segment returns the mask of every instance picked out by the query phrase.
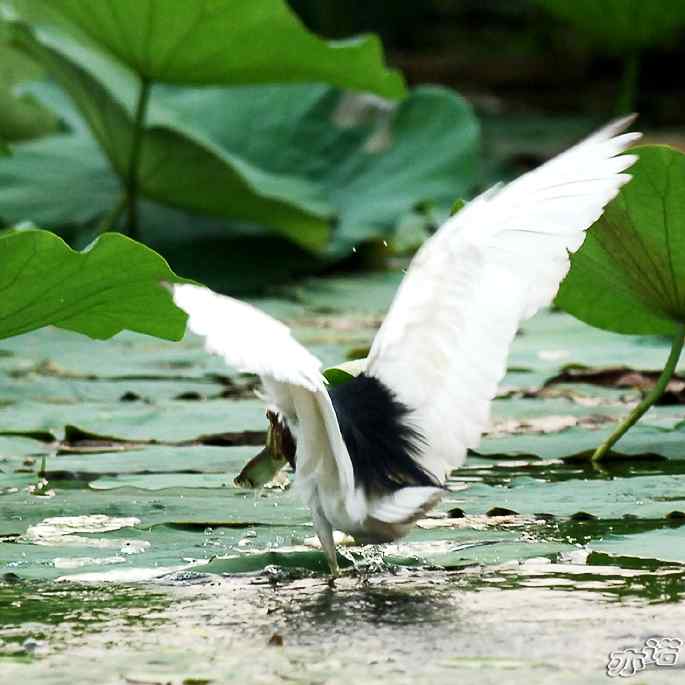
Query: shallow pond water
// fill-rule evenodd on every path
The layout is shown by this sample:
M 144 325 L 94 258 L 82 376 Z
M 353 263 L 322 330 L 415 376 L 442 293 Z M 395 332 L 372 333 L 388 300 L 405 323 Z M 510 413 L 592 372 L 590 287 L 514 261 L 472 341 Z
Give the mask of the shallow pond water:
M 414 571 L 341 579 L 333 589 L 321 578 L 282 579 L 268 573 L 249 578 L 168 577 L 156 585 L 104 587 L 65 586 L 55 608 L 59 624 L 48 617 L 52 593 L 41 595 L 45 613 L 3 629 L 5 644 L 18 644 L 8 633 L 20 638 L 26 655 L 2 660 L 2 672 L 14 682 L 68 683 L 79 682 L 124 683 L 296 682 L 309 683 L 378 682 L 392 678 L 395 682 L 552 683 L 605 682 L 609 651 L 640 646 L 652 635 L 677 635 L 685 622 L 685 607 L 682 602 L 645 600 L 636 593 L 631 598 L 617 591 L 651 574 L 635 574 L 613 567 L 553 569 L 541 561 L 486 572 L 473 568 L 466 572 Z M 650 667 L 637 682 L 682 682 L 683 669 Z M 26 588 L 16 596 L 29 597 L 33 591 Z M 103 601 L 109 592 L 110 607 Z

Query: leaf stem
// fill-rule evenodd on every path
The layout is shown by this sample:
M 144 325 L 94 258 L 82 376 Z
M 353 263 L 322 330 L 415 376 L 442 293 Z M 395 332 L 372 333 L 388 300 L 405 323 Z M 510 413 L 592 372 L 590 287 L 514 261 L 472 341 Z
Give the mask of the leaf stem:
M 611 448 L 644 414 L 659 398 L 665 390 L 676 368 L 685 340 L 685 324 L 679 324 L 673 339 L 670 353 L 664 368 L 654 387 L 630 413 L 626 418 L 607 439 L 595 451 L 592 456 L 592 461 L 597 462 L 607 457 Z
M 129 165 L 126 180 L 126 198 L 128 235 L 136 239 L 139 235 L 138 212 L 139 178 L 139 167 L 146 115 L 149 102 L 152 82 L 143 76 L 136 108 L 133 133 L 129 158 Z

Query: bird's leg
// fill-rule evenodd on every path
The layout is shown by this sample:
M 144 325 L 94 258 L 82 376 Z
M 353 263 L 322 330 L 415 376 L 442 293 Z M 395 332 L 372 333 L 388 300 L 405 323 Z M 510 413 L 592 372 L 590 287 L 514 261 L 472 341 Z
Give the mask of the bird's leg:
M 339 570 L 337 558 L 337 553 L 333 533 L 333 528 L 322 512 L 320 507 L 317 503 L 312 506 L 312 515 L 314 527 L 329 565 L 332 579 L 339 575 Z

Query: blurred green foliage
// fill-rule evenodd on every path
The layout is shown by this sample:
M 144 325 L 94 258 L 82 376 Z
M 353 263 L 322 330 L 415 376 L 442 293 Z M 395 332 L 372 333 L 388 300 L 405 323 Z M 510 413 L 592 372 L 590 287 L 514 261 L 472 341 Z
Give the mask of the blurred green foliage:
M 200 242 L 207 231 L 212 234 L 210 262 L 216 254 L 220 223 L 225 243 L 244 236 L 265 249 L 278 235 L 316 259 L 281 249 L 282 259 L 295 258 L 286 273 L 325 265 L 351 254 L 357 243 L 390 237 L 403 217 L 421 203 L 448 207 L 457 195 L 469 195 L 475 184 L 479 128 L 470 107 L 461 97 L 443 88 L 420 89 L 407 94 L 401 75 L 384 64 L 379 41 L 373 36 L 327 42 L 310 33 L 282 0 L 216 0 L 211 3 L 189 3 L 179 0 L 58 0 L 48 3 L 25 0 L 2 0 L 10 20 L 4 23 L 5 46 L 33 67 L 32 81 L 46 72 L 53 81 L 23 86 L 30 98 L 60 126 L 59 134 L 13 146 L 13 155 L 0 161 L 0 218 L 8 225 L 30 219 L 82 245 L 104 230 L 119 229 L 143 240 L 175 260 L 179 243 Z M 272 258 L 261 264 L 257 255 L 251 285 L 275 271 Z M 196 262 L 191 274 L 201 279 L 203 265 Z
M 684 96 L 670 77 L 672 66 L 685 60 L 685 43 L 681 40 L 685 2 L 681 0 L 581 0 L 577 3 L 570 0 L 429 0 L 411 3 L 388 3 L 381 0 L 290 0 L 310 28 L 331 37 L 366 30 L 379 31 L 394 63 L 400 65 L 410 83 L 430 81 L 453 85 L 462 91 L 482 97 L 483 109 L 517 114 L 520 109 L 559 114 L 584 113 L 604 119 L 615 109 L 635 108 L 654 119 L 679 125 Z M 641 89 L 636 87 L 639 70 Z
M 624 71 L 615 108 L 619 114 L 636 110 L 639 73 L 639 58 L 642 51 L 655 45 L 668 44 L 685 26 L 685 3 L 681 0 L 607 0 L 538 0 L 543 7 L 574 24 L 578 30 L 589 37 L 599 50 L 621 56 L 624 61 Z
M 28 95 L 16 94 L 16 88 L 24 82 L 41 77 L 41 69 L 29 59 L 6 43 L 6 35 L 0 22 L 0 144 L 4 141 L 15 141 L 31 139 L 55 131 L 58 123 L 57 118 L 47 110 L 43 108 Z
M 627 51 L 638 50 L 671 40 L 685 24 L 685 3 L 680 0 L 599 0 L 537 0 L 543 7 L 574 24 L 579 30 L 591 37 L 602 50 L 609 51 L 622 55 Z
M 185 0 L 100 0 L 94 3 L 81 0 L 12 0 L 12 4 L 21 16 L 35 24 L 57 26 L 76 36 L 80 42 L 90 42 L 106 50 L 145 80 L 186 85 L 271 83 L 324 81 L 341 87 L 372 91 L 389 98 L 400 98 L 406 90 L 401 75 L 384 67 L 382 48 L 376 36 L 368 36 L 330 44 L 304 30 L 296 16 L 282 0 L 214 0 L 210 3 L 198 3 Z

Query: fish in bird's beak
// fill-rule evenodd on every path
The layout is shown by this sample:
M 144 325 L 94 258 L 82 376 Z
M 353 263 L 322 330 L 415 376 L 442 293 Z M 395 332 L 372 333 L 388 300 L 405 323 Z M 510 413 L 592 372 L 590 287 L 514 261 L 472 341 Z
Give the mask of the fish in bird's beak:
M 235 486 L 252 489 L 259 488 L 273 480 L 283 467 L 289 464 L 294 468 L 295 464 L 295 451 L 296 447 L 294 439 L 285 421 L 280 419 L 274 412 L 268 410 L 267 415 L 270 424 L 267 433 L 266 444 L 262 451 L 249 461 L 234 480 Z
M 252 489 L 261 487 L 272 480 L 287 463 L 287 460 L 274 452 L 268 443 L 263 450 L 249 461 L 234 480 L 234 484 L 239 487 Z

